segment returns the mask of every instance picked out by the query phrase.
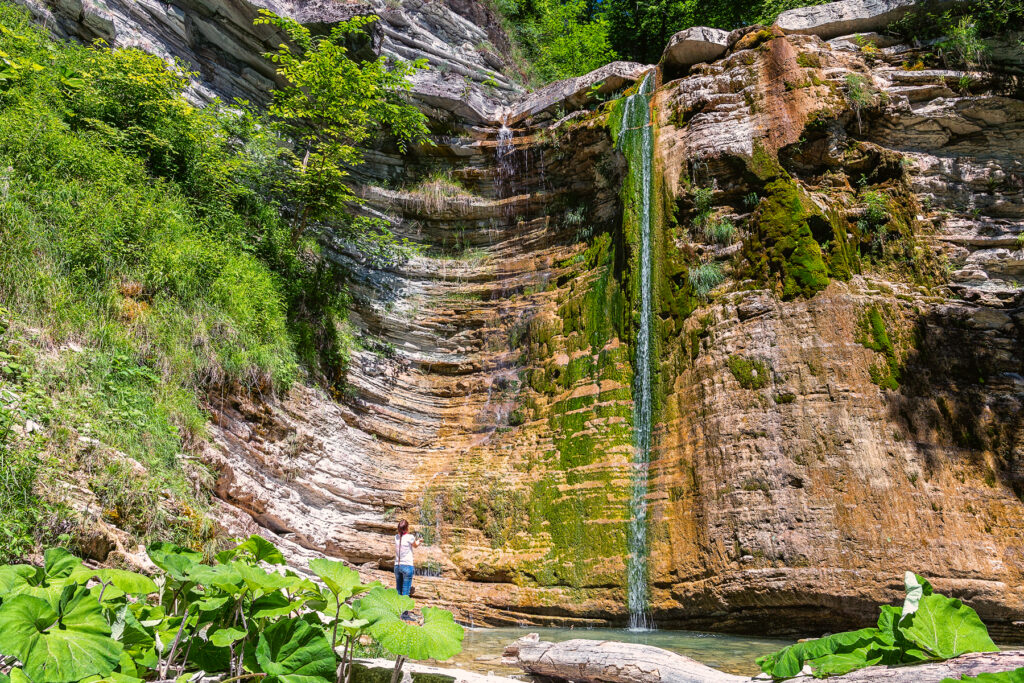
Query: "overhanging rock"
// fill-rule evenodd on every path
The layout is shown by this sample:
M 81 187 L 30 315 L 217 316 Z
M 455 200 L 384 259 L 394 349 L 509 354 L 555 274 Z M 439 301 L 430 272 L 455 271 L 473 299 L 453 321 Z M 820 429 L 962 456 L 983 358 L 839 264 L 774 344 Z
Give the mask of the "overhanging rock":
M 825 4 L 798 8 L 782 12 L 776 20 L 775 25 L 786 33 L 793 34 L 816 35 L 826 40 L 840 36 L 864 32 L 885 30 L 889 24 L 902 18 L 915 4 L 915 0 L 842 0 Z M 960 0 L 947 0 L 944 4 Z
M 661 62 L 662 67 L 668 72 L 679 71 L 698 63 L 714 61 L 724 55 L 728 47 L 729 32 L 723 30 L 701 26 L 696 26 L 681 31 L 672 36 L 662 55 Z

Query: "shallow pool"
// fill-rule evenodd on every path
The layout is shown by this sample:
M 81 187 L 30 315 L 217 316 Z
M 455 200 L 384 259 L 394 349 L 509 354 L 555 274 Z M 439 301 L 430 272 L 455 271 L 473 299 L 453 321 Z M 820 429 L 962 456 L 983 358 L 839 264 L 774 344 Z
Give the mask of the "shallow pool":
M 734 674 L 751 675 L 759 673 L 755 658 L 788 645 L 794 641 L 671 630 L 636 633 L 620 629 L 535 628 L 521 628 L 467 629 L 462 653 L 453 659 L 452 663 L 463 668 L 506 674 L 520 671 L 516 668 L 500 665 L 500 659 L 505 646 L 528 633 L 538 633 L 542 640 L 557 642 L 573 639 L 609 640 L 651 645 L 688 656 L 706 665 Z

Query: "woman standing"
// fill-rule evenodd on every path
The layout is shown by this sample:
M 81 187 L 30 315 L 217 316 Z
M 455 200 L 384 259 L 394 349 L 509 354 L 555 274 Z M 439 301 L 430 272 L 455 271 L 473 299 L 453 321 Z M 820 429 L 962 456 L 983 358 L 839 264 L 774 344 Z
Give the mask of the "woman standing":
M 417 547 L 421 544 L 421 540 L 409 532 L 409 525 L 407 520 L 401 520 L 398 524 L 395 540 L 395 548 L 396 552 L 395 565 L 396 588 L 399 594 L 407 596 L 411 594 L 412 579 L 414 574 L 413 548 Z

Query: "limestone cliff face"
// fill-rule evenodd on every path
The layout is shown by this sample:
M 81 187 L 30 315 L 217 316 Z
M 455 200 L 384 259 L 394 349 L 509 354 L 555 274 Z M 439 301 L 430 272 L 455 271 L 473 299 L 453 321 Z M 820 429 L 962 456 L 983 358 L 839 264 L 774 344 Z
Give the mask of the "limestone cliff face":
M 873 620 L 874 605 L 896 599 L 905 568 L 930 576 L 938 589 L 969 599 L 998 633 L 1020 637 L 1024 618 L 1024 296 L 1019 283 L 1024 277 L 1024 105 L 1019 88 L 1020 54 L 997 44 L 989 70 L 966 73 L 921 68 L 920 53 L 905 45 L 862 48 L 855 42 L 757 28 L 721 37 L 715 63 L 665 67 L 651 101 L 655 128 L 654 333 L 656 356 L 649 523 L 652 612 L 659 625 L 767 632 L 828 630 Z M 623 215 L 622 187 L 629 167 L 618 145 L 622 94 L 648 67 L 622 63 L 527 96 L 502 75 L 507 44 L 490 12 L 470 1 L 377 6 L 294 2 L 273 7 L 316 24 L 371 11 L 383 16 L 369 49 L 448 64 L 418 82 L 414 94 L 434 121 L 434 141 L 403 156 L 386 147 L 371 152 L 360 174 L 367 211 L 390 218 L 397 233 L 423 246 L 420 254 L 400 266 L 375 270 L 326 236 L 325 247 L 348 268 L 360 349 L 354 355 L 344 397 L 301 386 L 279 401 L 219 397 L 207 457 L 219 469 L 217 517 L 232 532 L 265 532 L 297 558 L 323 554 L 348 560 L 381 579 L 391 566 L 393 523 L 406 516 L 428 537 L 419 562 L 437 576 L 418 579 L 418 595 L 485 623 L 623 622 L 633 429 L 633 349 L 638 321 L 637 230 Z M 251 59 L 270 40 L 249 28 L 253 6 L 239 2 L 236 20 L 229 5 L 179 4 L 187 31 L 156 46 L 204 66 L 197 92 L 256 93 L 274 77 Z M 116 32 L 167 35 L 170 20 L 139 17 L 107 0 Z M 81 36 L 95 7 L 62 2 L 35 8 L 60 14 L 66 31 Z M 235 37 L 239 50 L 210 38 L 213 25 Z

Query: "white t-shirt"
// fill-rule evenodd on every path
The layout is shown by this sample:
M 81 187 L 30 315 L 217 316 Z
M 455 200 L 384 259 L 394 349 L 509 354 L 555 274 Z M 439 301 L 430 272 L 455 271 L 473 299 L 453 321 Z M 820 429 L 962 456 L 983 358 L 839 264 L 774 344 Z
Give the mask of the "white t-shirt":
M 413 555 L 413 544 L 415 540 L 415 535 L 408 533 L 401 536 L 395 535 L 396 561 L 396 566 L 414 566 Z

